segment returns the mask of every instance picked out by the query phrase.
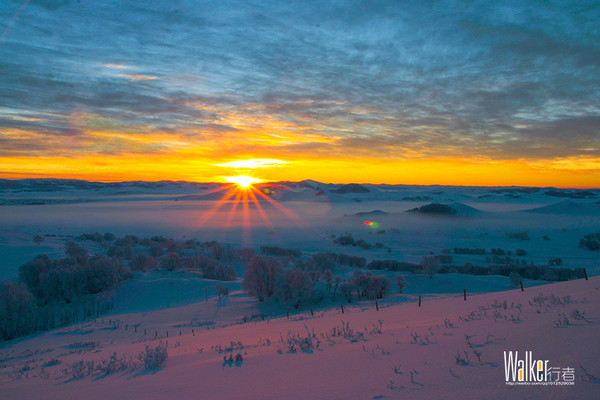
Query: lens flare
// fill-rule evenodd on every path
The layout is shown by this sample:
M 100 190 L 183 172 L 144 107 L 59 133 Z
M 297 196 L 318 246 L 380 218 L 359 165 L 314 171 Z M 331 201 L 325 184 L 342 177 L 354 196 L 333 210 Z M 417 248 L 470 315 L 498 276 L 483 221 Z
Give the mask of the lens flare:
M 379 227 L 379 223 L 372 221 L 364 221 L 364 224 L 371 227 L 371 228 L 376 229 Z
M 232 176 L 224 177 L 225 180 L 230 183 L 234 183 L 243 188 L 247 188 L 250 187 L 253 183 L 257 183 L 262 181 L 259 179 L 254 178 L 247 175 L 241 175 L 239 176 Z

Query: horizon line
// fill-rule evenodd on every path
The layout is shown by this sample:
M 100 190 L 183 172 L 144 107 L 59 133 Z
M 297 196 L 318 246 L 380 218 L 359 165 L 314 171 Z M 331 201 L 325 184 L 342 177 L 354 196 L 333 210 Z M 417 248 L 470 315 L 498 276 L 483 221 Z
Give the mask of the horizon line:
M 298 183 L 310 181 L 326 185 L 348 185 L 352 184 L 365 185 L 408 186 L 415 186 L 430 187 L 434 186 L 443 187 L 459 187 L 482 188 L 527 188 L 550 189 L 598 190 L 600 190 L 600 186 L 581 187 L 569 186 L 543 186 L 521 185 L 471 185 L 449 184 L 416 184 L 388 183 L 382 182 L 378 183 L 364 182 L 339 183 L 331 182 L 323 182 L 308 178 L 299 181 L 279 180 L 264 180 L 253 185 L 258 186 L 266 184 L 287 183 Z M 82 182 L 105 184 L 116 183 L 132 183 L 136 182 L 155 183 L 167 182 L 174 183 L 214 184 L 226 185 L 231 183 L 226 182 L 206 181 L 174 180 L 164 179 L 152 181 L 146 180 L 89 180 L 76 178 L 41 177 L 19 178 L 4 178 L 0 177 L 0 180 L 16 182 L 18 181 L 37 180 L 77 181 Z

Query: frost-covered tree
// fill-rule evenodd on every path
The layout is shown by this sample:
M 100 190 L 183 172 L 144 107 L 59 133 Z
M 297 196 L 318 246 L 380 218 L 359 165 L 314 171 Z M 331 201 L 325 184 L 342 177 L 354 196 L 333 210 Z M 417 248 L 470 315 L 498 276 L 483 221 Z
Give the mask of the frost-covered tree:
M 382 299 L 390 290 L 391 284 L 391 280 L 384 276 L 377 276 L 374 280 L 372 288 L 372 292 L 376 299 Z
M 422 270 L 424 274 L 428 275 L 429 278 L 433 278 L 438 268 L 438 261 L 435 257 L 431 256 L 426 256 L 422 258 L 421 264 Z
M 77 263 L 81 264 L 85 264 L 87 261 L 88 251 L 84 248 L 78 244 L 72 241 L 68 241 L 65 246 L 65 253 L 67 257 L 72 259 L 76 261 Z
M 180 267 L 180 257 L 175 253 L 169 253 L 161 259 L 160 263 L 160 267 L 169 271 L 172 271 Z
M 509 279 L 513 287 L 519 287 L 521 283 L 522 279 L 521 275 L 514 271 L 509 274 Z
M 345 298 L 348 303 L 351 303 L 352 299 L 352 293 L 355 291 L 356 287 L 353 283 L 349 282 L 346 282 L 339 285 L 339 291 L 343 294 Z
M 327 269 L 321 274 L 322 279 L 326 282 L 327 286 L 327 290 L 331 291 L 333 282 L 334 276 L 331 270 Z
M 24 284 L 5 281 L 0 284 L 0 339 L 7 340 L 24 335 L 36 329 L 36 305 L 34 297 L 27 289 Z
M 138 253 L 133 256 L 129 264 L 130 268 L 133 270 L 148 271 L 156 268 L 156 260 L 152 256 L 142 253 Z
M 316 253 L 307 261 L 306 266 L 309 269 L 321 271 L 325 270 L 329 270 L 333 271 L 338 265 L 337 261 L 337 257 L 335 253 Z
M 253 248 L 245 248 L 238 250 L 238 257 L 244 262 L 248 263 L 255 256 L 255 252 Z
M 134 252 L 132 246 L 128 245 L 113 245 L 108 248 L 107 254 L 111 257 L 116 258 L 121 258 L 127 260 L 131 260 L 134 254 Z
M 50 258 L 46 255 L 40 255 L 19 267 L 19 280 L 26 284 L 27 288 L 37 297 L 41 297 L 40 279 L 41 275 L 48 272 L 51 262 Z
M 363 273 L 362 271 L 356 270 L 354 273 L 352 282 L 355 286 L 358 297 L 366 297 L 370 299 L 381 299 L 384 295 L 388 293 L 391 286 L 391 282 L 388 278 L 381 276 L 374 276 L 371 272 Z
M 399 288 L 399 293 L 402 293 L 403 289 L 407 286 L 407 282 L 404 276 L 399 274 L 395 276 L 396 284 Z
M 279 260 L 274 257 L 257 255 L 250 262 L 247 270 L 243 277 L 242 288 L 249 294 L 258 298 L 259 301 L 263 301 L 272 296 L 274 292 L 275 280 L 278 273 L 282 272 L 283 269 Z
M 291 305 L 297 309 L 301 306 L 312 303 L 314 299 L 314 282 L 308 272 L 302 269 L 298 269 L 286 270 L 281 272 L 277 275 L 274 290 L 274 296 L 283 303 Z

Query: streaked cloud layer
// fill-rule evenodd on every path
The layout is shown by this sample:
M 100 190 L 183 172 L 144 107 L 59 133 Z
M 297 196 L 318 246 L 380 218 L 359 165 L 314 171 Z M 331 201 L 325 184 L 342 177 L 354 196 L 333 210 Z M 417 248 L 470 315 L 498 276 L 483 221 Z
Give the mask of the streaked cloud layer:
M 395 1 L 226 1 L 36 1 L 3 3 L 0 13 L 0 174 L 70 174 L 79 159 L 82 171 L 101 179 L 148 178 L 131 164 L 140 162 L 161 178 L 211 179 L 220 174 L 218 164 L 251 159 L 275 159 L 289 162 L 264 173 L 267 179 L 353 180 L 356 168 L 367 166 L 363 181 L 414 182 L 408 174 L 424 165 L 456 168 L 457 178 L 436 183 L 510 184 L 487 172 L 506 168 L 518 184 L 549 184 L 549 173 L 564 177 L 560 185 L 597 186 L 600 172 L 600 8 L 591 1 L 484 2 L 442 1 L 399 2 Z M 461 180 L 461 169 L 480 172 L 470 181 Z M 513 175 L 518 171 L 529 179 L 520 181 Z

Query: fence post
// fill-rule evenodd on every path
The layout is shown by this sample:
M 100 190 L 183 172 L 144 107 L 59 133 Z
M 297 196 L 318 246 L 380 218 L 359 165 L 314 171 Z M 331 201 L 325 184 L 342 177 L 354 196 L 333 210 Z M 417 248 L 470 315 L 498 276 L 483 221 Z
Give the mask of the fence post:
M 339 305 L 341 306 L 341 311 L 343 315 L 344 313 L 344 309 L 343 305 Z
M 419 307 L 421 307 L 421 295 L 419 295 L 418 304 Z
M 588 276 L 587 273 L 586 268 L 583 269 L 585 280 L 588 280 Z
M 376 310 L 379 311 L 379 308 L 377 300 L 375 303 L 376 307 Z
M 520 284 L 522 293 L 524 290 L 523 282 L 521 279 Z
M 465 302 L 467 299 L 466 289 L 463 289 L 464 299 Z
M 311 314 L 311 316 L 315 316 L 314 315 L 312 307 L 310 310 Z

